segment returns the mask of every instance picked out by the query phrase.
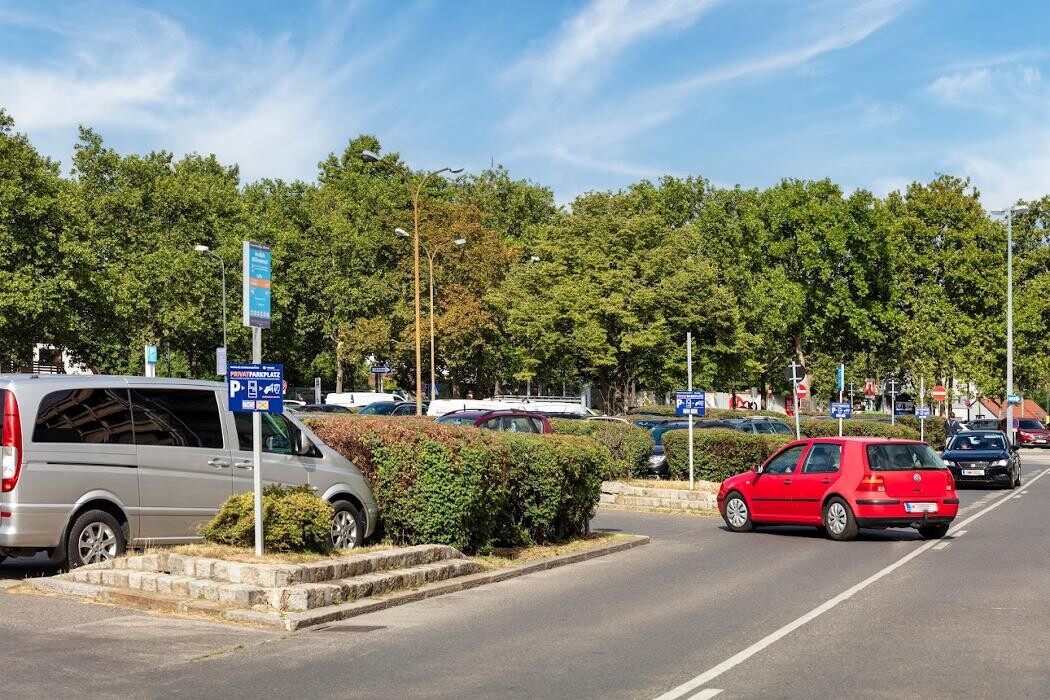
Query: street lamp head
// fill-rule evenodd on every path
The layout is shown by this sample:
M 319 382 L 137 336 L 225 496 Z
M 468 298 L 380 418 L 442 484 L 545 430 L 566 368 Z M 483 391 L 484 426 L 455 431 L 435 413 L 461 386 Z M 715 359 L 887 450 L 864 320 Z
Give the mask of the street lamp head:
M 465 168 L 462 166 L 458 166 L 460 167 L 453 168 L 449 167 L 449 172 L 452 174 L 458 174 L 463 172 Z
M 200 252 L 207 252 L 210 250 L 209 246 L 203 245 L 195 245 L 194 247 L 195 251 Z
M 466 244 L 467 243 L 466 239 L 464 239 L 460 238 L 453 241 L 453 244 L 457 246 L 462 246 Z
M 405 230 L 399 227 L 398 227 L 393 230 L 397 236 L 406 237 L 411 237 L 411 235 Z
M 361 153 L 361 157 L 364 162 L 371 163 L 378 162 L 380 159 L 378 155 L 371 151 L 366 150 Z
M 1012 213 L 1024 213 L 1030 210 L 1027 205 L 1018 205 L 1011 208 Z

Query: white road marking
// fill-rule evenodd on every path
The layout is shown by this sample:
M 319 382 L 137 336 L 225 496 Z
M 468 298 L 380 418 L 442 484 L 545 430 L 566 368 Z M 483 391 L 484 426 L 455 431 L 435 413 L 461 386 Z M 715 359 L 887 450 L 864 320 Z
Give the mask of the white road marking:
M 962 536 L 966 534 L 968 530 L 961 530 L 953 533 L 952 536 L 957 538 Z
M 942 541 L 934 546 L 933 549 L 937 551 L 940 551 L 946 548 L 950 543 L 951 542 L 946 541 Z
M 1029 493 L 1025 490 L 1020 492 L 1022 496 L 1023 495 Z
M 688 699 L 691 700 L 708 700 L 715 697 L 723 692 L 723 689 L 707 688 Z
M 862 581 L 780 628 L 705 672 L 657 697 L 655 700 L 675 700 L 705 685 L 818 617 L 937 545 L 937 541 L 929 541 Z M 982 510 L 950 529 L 948 534 L 957 536 L 966 532 L 964 527 L 1013 498 L 1013 493 L 1001 498 Z M 1050 469 L 1046 469 L 1027 483 L 1031 484 L 1049 473 Z

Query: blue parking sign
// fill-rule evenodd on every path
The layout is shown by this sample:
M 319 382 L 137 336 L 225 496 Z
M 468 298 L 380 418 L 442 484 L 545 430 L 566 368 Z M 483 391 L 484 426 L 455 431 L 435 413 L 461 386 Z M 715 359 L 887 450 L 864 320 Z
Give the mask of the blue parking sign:
M 925 419 L 930 417 L 931 413 L 930 407 L 915 407 L 915 418 L 920 419 Z
M 706 413 L 705 398 L 705 391 L 675 391 L 675 403 L 676 415 L 682 416 L 685 415 L 704 416 Z
M 850 403 L 846 402 L 833 402 L 831 405 L 831 418 L 851 419 L 852 407 Z
M 228 364 L 227 382 L 229 410 L 236 412 L 258 412 L 279 413 L 283 412 L 283 364 Z

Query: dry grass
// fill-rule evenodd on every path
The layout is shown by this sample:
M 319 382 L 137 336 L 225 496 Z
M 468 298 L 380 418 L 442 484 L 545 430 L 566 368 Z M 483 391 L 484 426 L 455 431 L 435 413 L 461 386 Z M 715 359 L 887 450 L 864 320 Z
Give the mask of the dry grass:
M 304 564 L 368 553 L 392 548 L 392 545 L 384 544 L 339 551 L 327 555 L 304 553 L 264 553 L 261 557 L 255 555 L 254 549 L 233 547 L 227 545 L 202 543 L 176 546 L 169 549 L 148 548 L 146 553 L 154 553 L 160 551 L 168 551 L 182 555 L 247 563 L 286 564 Z
M 555 556 L 580 552 L 621 541 L 631 539 L 632 535 L 599 532 L 577 538 L 564 543 L 545 545 L 536 545 L 529 547 L 499 548 L 494 549 L 491 554 L 475 556 L 471 558 L 489 568 L 505 568 Z

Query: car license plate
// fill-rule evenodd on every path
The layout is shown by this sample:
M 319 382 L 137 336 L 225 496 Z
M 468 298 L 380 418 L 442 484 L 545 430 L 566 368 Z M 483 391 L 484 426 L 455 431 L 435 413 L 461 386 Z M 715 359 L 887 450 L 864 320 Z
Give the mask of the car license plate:
M 1034 442 L 1040 444 L 1045 444 L 1047 440 L 1043 439 L 1035 439 Z
M 937 504 L 930 502 L 905 502 L 905 511 L 911 513 L 937 513 Z
M 985 469 L 962 469 L 961 472 L 963 476 L 985 476 Z

